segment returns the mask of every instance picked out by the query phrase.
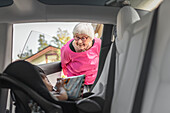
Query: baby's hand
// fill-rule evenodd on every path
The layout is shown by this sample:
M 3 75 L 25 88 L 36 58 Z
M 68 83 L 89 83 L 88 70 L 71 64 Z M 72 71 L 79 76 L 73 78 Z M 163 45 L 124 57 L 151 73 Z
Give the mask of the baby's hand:
M 62 78 L 57 78 L 56 86 L 58 90 L 60 87 L 63 87 L 64 81 L 64 79 Z

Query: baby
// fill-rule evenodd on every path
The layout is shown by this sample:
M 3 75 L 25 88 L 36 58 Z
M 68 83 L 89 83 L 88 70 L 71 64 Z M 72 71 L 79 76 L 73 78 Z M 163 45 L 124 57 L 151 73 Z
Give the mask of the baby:
M 58 78 L 56 84 L 55 88 L 53 87 L 44 73 L 40 72 L 41 77 L 48 90 L 59 100 L 67 100 L 68 98 L 67 92 L 65 90 L 63 86 L 63 82 L 64 84 L 63 78 Z

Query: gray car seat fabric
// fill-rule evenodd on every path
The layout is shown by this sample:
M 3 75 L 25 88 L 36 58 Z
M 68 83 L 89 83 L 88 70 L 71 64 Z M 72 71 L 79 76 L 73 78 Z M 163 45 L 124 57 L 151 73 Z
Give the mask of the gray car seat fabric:
M 121 40 L 123 38 L 123 34 L 127 27 L 133 23 L 139 20 L 140 20 L 140 18 L 136 10 L 130 6 L 124 6 L 126 7 L 121 8 L 118 13 L 117 18 L 117 40 Z
M 96 92 L 94 93 L 99 96 L 104 98 L 105 96 L 105 92 L 107 83 L 108 75 L 107 77 L 109 70 L 111 56 L 113 43 L 110 48 L 109 52 L 107 56 L 103 70 L 99 79 L 96 85 L 92 91 L 92 92 Z M 120 21 L 124 19 L 123 18 L 125 19 L 126 16 L 126 22 L 121 24 L 118 29 L 121 31 L 119 32 L 124 32 L 125 28 L 127 28 L 131 23 L 135 22 L 140 19 L 138 14 L 137 13 L 133 8 L 129 6 L 124 6 L 126 7 L 123 7 L 120 11 L 118 18 L 118 22 L 121 23 Z M 121 37 L 122 35 L 121 33 L 117 35 Z M 129 13 L 127 18 L 126 15 L 127 17 L 127 12 L 128 13 Z M 121 41 L 121 38 L 120 39 Z M 116 83 L 115 84 L 116 86 Z
M 119 71 L 121 70 L 121 76 L 119 73 L 120 78 L 118 80 L 117 86 L 117 90 L 115 91 L 115 95 L 112 101 L 111 113 L 130 113 L 133 103 L 134 96 L 136 91 L 136 88 L 139 76 L 144 54 L 148 36 L 149 35 L 150 27 L 152 19 L 152 13 L 148 13 L 150 14 L 145 15 L 141 20 L 131 25 L 127 28 L 123 34 L 122 42 L 119 43 L 125 43 L 121 45 L 124 47 L 124 52 L 125 54 L 122 59 L 123 59 L 121 69 L 119 69 Z M 118 47 L 122 47 L 121 46 L 117 45 Z M 123 67 L 124 65 L 124 68 L 122 68 Z
M 158 27 L 156 34 L 155 46 L 153 52 L 152 58 L 147 86 L 145 93 L 143 106 L 142 113 L 169 113 L 170 111 L 170 106 L 169 108 L 170 102 L 170 12 L 169 10 L 170 2 L 169 0 L 165 0 L 162 4 L 159 9 L 158 18 L 157 29 Z
M 112 51 L 113 43 L 112 44 L 109 51 L 107 56 L 106 59 L 103 69 L 103 70 L 99 79 L 97 83 L 93 89 L 92 92 L 94 92 L 94 94 L 103 98 L 104 100 L 105 96 L 105 92 L 108 78 L 109 68 L 110 64 L 111 56 Z
M 118 20 L 116 20 L 120 23 L 120 27 L 119 25 L 118 30 L 120 30 L 120 32 L 124 32 L 125 29 L 131 24 L 135 22 L 140 19 L 138 14 L 133 8 L 129 6 L 126 6 L 122 8 L 119 13 Z M 101 97 L 103 97 L 103 100 L 105 96 L 105 92 L 108 78 L 108 74 L 109 70 L 110 62 L 111 57 L 112 49 L 113 44 L 112 44 L 109 52 L 107 56 L 103 70 L 99 79 L 99 80 L 96 85 L 92 91 L 93 92 L 95 92 L 95 94 Z M 119 36 L 121 41 L 121 39 L 122 34 L 121 33 L 117 32 L 119 33 L 118 36 L 118 38 Z M 125 19 L 127 21 L 123 23 L 119 22 L 123 20 L 124 19 Z M 116 84 L 117 79 L 115 82 L 115 86 Z M 126 17 L 127 15 L 129 16 L 127 17 Z M 127 18 L 126 19 L 125 18 L 125 17 Z
M 129 41 L 129 37 L 127 36 L 123 36 L 125 31 L 128 27 L 130 25 L 134 23 L 139 20 L 140 20 L 140 18 L 136 10 L 133 8 L 129 6 L 126 6 L 121 9 L 120 10 L 117 17 L 117 36 L 116 40 L 117 54 L 117 58 L 116 75 L 118 78 L 119 74 L 120 76 L 124 65 L 125 59 L 127 54 L 126 53 Z M 129 35 L 128 33 L 127 35 Z

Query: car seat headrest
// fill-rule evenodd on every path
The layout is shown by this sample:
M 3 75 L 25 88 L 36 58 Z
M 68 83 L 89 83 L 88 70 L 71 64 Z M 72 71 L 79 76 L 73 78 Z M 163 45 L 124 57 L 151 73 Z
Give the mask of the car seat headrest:
M 123 9 L 122 7 L 118 13 L 117 20 L 117 39 L 120 40 L 123 38 L 123 34 L 126 29 L 130 24 L 134 23 L 139 20 L 140 20 L 140 18 L 136 10 L 130 6 L 124 6 Z
M 43 97 L 49 100 L 54 100 L 49 97 L 52 97 L 42 80 L 40 73 L 42 70 L 42 72 L 44 71 L 39 68 L 40 67 L 37 67 L 26 61 L 20 60 L 21 61 L 16 61 L 8 65 L 8 66 L 3 73 L 9 74 L 7 75 L 10 76 L 18 80 L 26 85 L 35 91 Z

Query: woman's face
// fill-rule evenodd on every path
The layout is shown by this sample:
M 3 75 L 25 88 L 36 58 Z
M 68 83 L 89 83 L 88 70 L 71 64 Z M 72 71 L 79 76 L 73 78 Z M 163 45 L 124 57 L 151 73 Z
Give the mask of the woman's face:
M 92 40 L 90 37 L 84 34 L 76 34 L 74 37 L 75 43 L 78 48 L 82 50 L 86 50 L 87 49 L 89 45 Z

